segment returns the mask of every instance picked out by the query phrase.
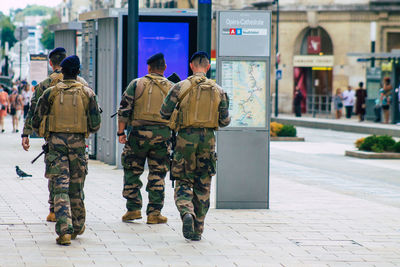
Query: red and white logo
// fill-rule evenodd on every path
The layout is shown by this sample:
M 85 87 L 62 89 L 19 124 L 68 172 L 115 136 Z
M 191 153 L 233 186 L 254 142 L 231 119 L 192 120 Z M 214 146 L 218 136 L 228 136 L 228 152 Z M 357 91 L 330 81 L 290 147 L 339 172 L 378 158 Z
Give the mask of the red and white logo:
M 236 35 L 236 28 L 230 28 L 229 33 L 229 35 Z

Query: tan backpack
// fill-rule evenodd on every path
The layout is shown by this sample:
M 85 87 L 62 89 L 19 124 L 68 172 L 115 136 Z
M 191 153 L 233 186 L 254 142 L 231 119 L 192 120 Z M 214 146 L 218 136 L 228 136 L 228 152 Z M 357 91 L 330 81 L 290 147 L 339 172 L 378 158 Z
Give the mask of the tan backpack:
M 187 78 L 191 81 L 191 86 L 180 94 L 180 104 L 178 118 L 178 129 L 187 128 L 212 128 L 217 129 L 219 126 L 218 119 L 219 121 L 219 115 L 218 108 L 221 101 L 220 92 L 215 82 L 205 77 L 199 77 L 194 76 Z
M 50 112 L 48 116 L 48 132 L 73 133 L 81 133 L 88 134 L 87 119 L 87 113 L 89 98 L 85 92 L 82 84 L 78 82 L 68 85 L 60 81 L 52 90 L 49 99 L 51 105 Z
M 163 77 L 160 76 L 146 75 L 138 81 L 135 94 L 135 100 L 133 116 L 132 121 L 138 120 L 142 120 L 165 123 L 167 125 L 168 121 L 161 118 L 160 111 L 162 104 L 172 85 L 170 82 Z

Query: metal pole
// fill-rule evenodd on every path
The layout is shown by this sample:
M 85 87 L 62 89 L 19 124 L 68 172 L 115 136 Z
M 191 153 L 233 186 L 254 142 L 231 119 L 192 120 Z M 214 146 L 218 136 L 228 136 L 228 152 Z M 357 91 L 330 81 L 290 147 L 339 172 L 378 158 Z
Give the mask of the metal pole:
M 279 67 L 278 58 L 277 56 L 279 52 L 279 0 L 276 0 L 276 44 L 275 51 L 276 53 L 275 58 L 275 71 L 276 69 L 275 76 L 275 90 L 276 88 L 275 97 L 275 117 L 278 117 L 278 90 L 279 82 L 276 76 L 277 71 Z
M 20 65 L 19 63 L 20 67 L 20 71 L 19 80 L 21 80 L 22 76 L 22 27 L 18 28 L 20 29 L 19 33 L 20 45 Z
M 375 41 L 371 41 L 371 53 L 375 53 Z M 374 55 L 371 59 L 371 67 L 375 67 L 375 58 Z
M 137 78 L 138 72 L 138 35 L 139 13 L 138 15 L 139 7 L 139 1 L 135 0 L 129 0 L 128 5 L 128 33 L 127 54 L 128 62 L 127 67 L 128 67 L 127 78 L 128 79 L 127 84 L 133 79 Z
M 376 33 L 376 26 L 377 26 L 375 21 L 372 21 L 370 25 L 370 31 L 371 49 L 371 53 L 375 53 L 375 49 Z M 375 58 L 376 57 L 372 56 L 371 61 L 371 67 L 375 67 Z
M 197 32 L 197 46 L 198 50 L 206 52 L 210 55 L 211 53 L 211 30 L 212 8 L 212 1 L 210 0 L 198 0 L 198 9 Z M 210 77 L 210 70 L 207 74 L 207 77 Z

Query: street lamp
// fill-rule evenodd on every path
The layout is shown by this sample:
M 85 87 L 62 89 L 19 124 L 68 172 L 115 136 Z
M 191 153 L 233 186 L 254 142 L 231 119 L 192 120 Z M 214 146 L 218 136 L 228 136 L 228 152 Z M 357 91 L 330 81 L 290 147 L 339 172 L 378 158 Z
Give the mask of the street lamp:
M 279 82 L 277 77 L 277 73 L 279 65 L 278 59 L 279 51 L 279 0 L 274 0 L 273 4 L 276 4 L 276 34 L 275 59 L 275 117 L 278 117 L 278 90 Z

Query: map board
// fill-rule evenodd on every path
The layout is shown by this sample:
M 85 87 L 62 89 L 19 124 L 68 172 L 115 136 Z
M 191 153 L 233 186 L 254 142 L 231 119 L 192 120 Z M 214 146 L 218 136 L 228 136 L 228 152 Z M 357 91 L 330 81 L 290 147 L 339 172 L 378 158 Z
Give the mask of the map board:
M 267 93 L 266 82 L 266 61 L 222 61 L 221 72 L 221 80 L 222 86 L 229 96 L 230 102 L 229 112 L 231 116 L 231 123 L 228 127 L 241 127 L 262 128 L 266 127 L 266 97 Z

